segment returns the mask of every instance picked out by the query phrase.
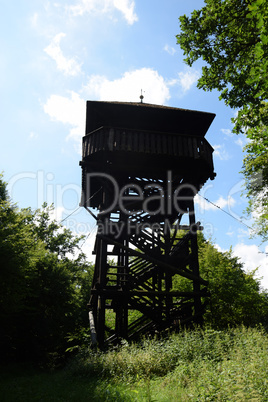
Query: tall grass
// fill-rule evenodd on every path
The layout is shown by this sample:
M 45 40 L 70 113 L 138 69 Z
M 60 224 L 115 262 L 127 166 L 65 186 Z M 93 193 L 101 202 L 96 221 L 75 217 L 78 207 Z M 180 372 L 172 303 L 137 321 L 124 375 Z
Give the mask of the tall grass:
M 226 331 L 204 330 L 187 331 L 179 334 L 172 335 L 166 339 L 159 340 L 153 339 L 144 339 L 141 343 L 129 345 L 125 343 L 121 346 L 107 352 L 92 352 L 88 355 L 80 355 L 68 369 L 71 375 L 86 378 L 100 378 L 114 390 L 119 386 L 123 384 L 139 394 L 132 394 L 131 400 L 179 401 L 268 401 L 268 341 L 267 334 L 261 329 L 249 329 L 242 327 Z
M 105 401 L 109 402 L 150 401 L 164 402 L 213 401 L 268 401 L 268 335 L 261 329 L 241 328 L 218 331 L 209 329 L 203 330 L 187 331 L 171 335 L 164 339 L 144 339 L 138 344 L 129 344 L 125 342 L 120 346 L 106 352 L 83 350 L 64 370 L 51 372 L 41 372 L 34 369 L 20 368 L 9 372 L 5 366 L 0 374 L 0 401 L 11 402 L 15 401 L 22 402 L 41 401 L 70 402 Z

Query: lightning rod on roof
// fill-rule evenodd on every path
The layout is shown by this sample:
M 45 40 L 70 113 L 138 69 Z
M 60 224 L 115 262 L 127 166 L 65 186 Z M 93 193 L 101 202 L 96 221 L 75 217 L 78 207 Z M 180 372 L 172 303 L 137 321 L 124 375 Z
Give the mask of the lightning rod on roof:
M 141 91 L 141 96 L 140 94 L 141 103 L 143 103 L 143 101 L 144 97 L 142 93 L 142 88 Z

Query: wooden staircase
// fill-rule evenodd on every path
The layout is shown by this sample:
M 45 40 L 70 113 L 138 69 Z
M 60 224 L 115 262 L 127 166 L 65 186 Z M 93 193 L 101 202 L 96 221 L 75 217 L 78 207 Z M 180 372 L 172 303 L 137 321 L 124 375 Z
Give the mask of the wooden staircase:
M 197 316 L 203 314 L 203 305 L 199 312 L 195 311 L 195 299 L 208 296 L 206 288 L 197 291 L 193 289 L 191 292 L 176 291 L 172 289 L 172 281 L 175 276 L 179 275 L 191 280 L 198 282 L 198 286 L 207 284 L 200 276 L 195 276 L 192 268 L 194 257 L 192 250 L 192 239 L 196 234 L 196 230 L 199 226 L 195 224 L 195 228 L 191 227 L 178 239 L 172 231 L 165 233 L 165 222 L 158 222 L 157 231 L 152 231 L 149 225 L 152 219 L 151 215 L 142 212 L 137 214 L 129 215 L 128 218 L 132 226 L 139 225 L 139 231 L 132 231 L 127 238 L 123 232 L 121 237 L 98 235 L 96 241 L 96 249 L 105 243 L 107 249 L 112 247 L 108 257 L 116 257 L 117 263 L 107 260 L 105 275 L 105 285 L 99 290 L 97 280 L 98 272 L 95 268 L 95 274 L 90 302 L 90 307 L 96 312 L 97 299 L 102 293 L 106 301 L 106 308 L 113 309 L 116 315 L 122 318 L 122 309 L 128 310 L 136 310 L 140 316 L 130 323 L 126 317 L 120 328 L 125 325 L 125 333 L 123 334 L 116 328 L 105 327 L 107 336 L 103 344 L 116 343 L 123 337 L 132 340 L 145 333 L 153 333 L 169 329 L 173 329 L 196 321 Z M 124 223 L 120 221 L 120 214 L 113 214 L 112 219 L 120 225 Z M 169 216 L 173 224 L 175 219 Z M 182 215 L 177 218 L 179 223 Z

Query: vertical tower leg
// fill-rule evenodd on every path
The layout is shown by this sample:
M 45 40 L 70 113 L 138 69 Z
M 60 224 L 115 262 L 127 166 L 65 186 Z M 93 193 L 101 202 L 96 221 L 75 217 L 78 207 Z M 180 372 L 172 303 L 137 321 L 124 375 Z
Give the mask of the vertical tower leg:
M 107 267 L 106 269 L 107 251 L 107 245 L 102 239 L 98 239 L 98 243 L 96 253 L 97 253 L 96 258 L 96 263 L 95 268 L 98 272 L 98 277 L 96 282 L 94 286 L 96 292 L 95 301 L 93 304 L 93 312 L 95 320 L 95 323 L 97 331 L 97 338 L 99 346 L 103 348 L 105 336 L 105 306 L 106 300 L 104 292 L 104 288 L 106 283 L 106 275 Z
M 128 259 L 129 261 L 128 251 L 121 249 L 119 252 L 117 260 L 117 284 L 118 288 L 122 290 L 122 295 L 117 302 L 116 317 L 116 326 L 115 331 L 118 338 L 122 338 L 126 339 L 128 335 L 128 299 L 127 295 L 128 281 Z M 123 245 L 127 248 L 128 246 L 127 220 L 128 217 L 124 214 L 120 212 L 120 222 L 122 226 L 122 232 L 120 238 Z
M 192 198 L 189 202 L 189 219 L 191 234 L 191 257 L 190 268 L 196 277 L 199 277 L 199 267 L 198 254 L 197 231 L 195 219 L 194 202 Z M 194 302 L 194 308 L 195 322 L 200 325 L 203 323 L 202 312 L 202 306 L 200 294 L 200 282 L 193 280 Z

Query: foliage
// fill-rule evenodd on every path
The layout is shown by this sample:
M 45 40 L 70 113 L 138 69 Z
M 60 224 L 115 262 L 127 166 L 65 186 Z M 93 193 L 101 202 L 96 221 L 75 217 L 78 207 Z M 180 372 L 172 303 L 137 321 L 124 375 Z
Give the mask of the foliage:
M 211 294 L 210 301 L 206 309 L 205 318 L 205 322 L 209 323 L 215 328 L 225 328 L 229 326 L 241 325 L 252 326 L 260 323 L 267 324 L 268 305 L 267 294 L 261 291 L 260 284 L 258 280 L 254 278 L 257 269 L 247 274 L 243 269 L 243 265 L 238 258 L 232 255 L 232 250 L 225 252 L 218 251 L 213 244 L 209 241 L 204 242 L 200 234 L 200 246 L 199 250 L 200 272 L 202 277 L 209 281 L 208 288 Z
M 32 223 L 35 236 L 39 239 L 42 240 L 48 250 L 53 253 L 58 255 L 59 258 L 64 259 L 66 255 L 70 254 L 74 255 L 78 248 L 79 242 L 84 237 L 74 237 L 71 231 L 58 224 L 55 220 L 51 221 L 50 218 L 54 208 L 53 206 L 48 206 L 44 202 L 42 210 L 37 210 L 33 212 L 29 209 L 24 210 L 24 213 L 29 211 L 27 223 Z
M 267 77 L 268 62 L 267 53 L 268 36 L 267 25 L 267 18 L 268 12 L 266 0 L 205 0 L 205 6 L 200 10 L 194 10 L 190 18 L 184 15 L 180 17 L 181 33 L 177 35 L 177 39 L 186 56 L 185 62 L 190 66 L 201 57 L 207 64 L 203 68 L 201 77 L 198 82 L 198 87 L 207 90 L 218 89 L 221 93 L 221 97 L 231 108 L 242 108 L 246 105 L 254 106 L 256 116 L 263 114 L 261 108 L 262 102 L 266 100 L 268 88 Z
M 78 248 L 80 237 L 74 237 L 70 231 L 50 219 L 51 208 L 44 205 L 43 210 L 32 211 L 28 209 L 20 210 L 14 206 L 8 196 L 5 183 L 0 179 L 0 275 L 0 317 L 2 330 L 0 337 L 0 352 L 5 359 L 12 359 L 35 360 L 41 364 L 59 360 L 64 356 L 66 347 L 83 343 L 83 334 L 87 325 L 86 305 L 89 294 L 89 285 L 92 274 L 92 266 L 85 261 L 85 257 L 79 250 L 76 257 L 70 258 Z
M 239 109 L 237 115 L 233 120 L 235 133 L 245 132 L 250 142 L 246 147 L 247 152 L 244 162 L 243 171 L 245 175 L 247 192 L 250 202 L 249 207 L 252 212 L 258 200 L 256 195 L 263 199 L 264 209 L 261 213 L 261 222 L 259 233 L 264 235 L 267 231 L 267 223 L 266 225 L 268 199 L 267 192 L 268 173 L 267 162 L 267 154 L 265 150 L 267 143 L 267 131 L 268 115 L 267 111 L 268 77 L 268 6 L 266 0 L 205 0 L 205 5 L 202 9 L 193 11 L 191 17 L 181 16 L 180 21 L 181 31 L 177 38 L 178 43 L 184 51 L 186 63 L 190 66 L 199 59 L 203 59 L 206 63 L 202 70 L 202 75 L 198 82 L 198 87 L 207 90 L 217 89 L 221 93 L 220 98 L 232 108 Z M 259 186 L 252 185 L 252 175 L 258 173 Z
M 262 236 L 264 241 L 268 239 L 268 168 L 268 156 L 267 152 L 268 144 L 268 138 L 267 125 L 264 120 L 258 120 L 254 114 L 249 110 L 246 116 L 242 116 L 244 120 L 243 124 L 248 127 L 246 133 L 250 141 L 249 141 L 245 147 L 246 154 L 243 163 L 243 171 L 245 179 L 245 185 L 247 196 L 249 201 L 248 214 L 253 213 L 256 222 L 255 229 L 257 234 Z M 268 103 L 265 103 L 262 108 L 262 116 L 268 116 Z
M 212 401 L 216 400 L 225 401 L 266 401 L 268 397 L 267 377 L 268 373 L 268 357 L 267 353 L 268 341 L 267 334 L 261 329 L 248 329 L 240 327 L 235 329 L 222 331 L 208 329 L 182 332 L 160 340 L 152 339 L 147 339 L 139 344 L 130 345 L 126 343 L 120 347 L 106 352 L 85 351 L 71 361 L 65 369 L 51 372 L 38 371 L 34 369 L 22 367 L 3 367 L 0 377 L 0 391 L 2 399 L 8 402 L 16 400 L 38 400 L 47 401 L 56 400 L 69 402 L 76 401 L 192 401 Z
M 209 324 L 215 328 L 225 328 L 242 324 L 249 326 L 259 324 L 267 325 L 268 305 L 268 297 L 267 293 L 261 291 L 260 284 L 258 280 L 254 278 L 255 271 L 246 274 L 243 268 L 243 264 L 239 262 L 238 258 L 233 256 L 231 250 L 228 252 L 219 252 L 211 242 L 206 240 L 200 231 L 198 237 L 200 276 L 204 279 L 208 281 L 208 290 L 210 293 L 210 300 L 204 316 L 205 324 Z M 192 282 L 185 278 L 179 277 L 174 282 L 173 289 L 177 290 L 192 291 Z M 178 238 L 182 235 L 178 232 Z
M 266 401 L 268 396 L 267 376 L 268 360 L 267 352 L 268 340 L 267 335 L 262 329 L 247 329 L 243 327 L 231 330 L 219 331 L 208 329 L 182 332 L 161 340 L 147 339 L 139 344 L 130 345 L 126 343 L 120 347 L 105 353 L 101 352 L 85 351 L 71 361 L 65 369 L 51 372 L 41 372 L 31 368 L 19 367 L 3 367 L 0 377 L 0 391 L 2 399 L 8 402 L 16 400 L 38 400 L 47 401 L 56 400 L 69 402 L 76 401 L 155 401 L 230 401 L 235 400 L 242 401 Z
M 125 344 L 107 352 L 92 352 L 79 356 L 71 362 L 66 372 L 72 379 L 83 378 L 96 384 L 95 393 L 91 396 L 93 401 L 99 397 L 101 400 L 120 400 L 120 396 L 128 395 L 128 400 L 139 401 L 148 400 L 163 401 L 232 400 L 266 400 L 268 395 L 267 378 L 267 351 L 268 341 L 267 335 L 262 329 L 247 329 L 243 326 L 235 329 L 222 331 L 209 329 L 201 330 L 187 331 L 172 335 L 164 339 L 145 339 L 139 344 Z M 112 394 L 110 399 L 100 398 L 99 390 L 105 389 L 110 391 L 115 388 L 119 393 L 115 399 Z M 121 390 L 116 387 L 125 383 L 125 387 Z
M 75 351 L 90 343 L 89 336 L 87 306 L 94 267 L 86 262 L 85 257 L 79 250 L 79 238 L 75 237 L 65 228 L 50 218 L 51 208 L 45 205 L 41 210 L 33 211 L 29 209 L 19 210 L 9 199 L 5 183 L 0 179 L 0 318 L 1 322 L 0 345 L 0 354 L 7 360 L 16 359 L 31 360 L 41 364 L 58 364 L 65 356 L 66 350 Z M 216 329 L 242 324 L 253 325 L 260 323 L 267 325 L 268 296 L 260 291 L 259 283 L 254 279 L 253 274 L 246 274 L 241 263 L 229 253 L 221 253 L 199 233 L 198 238 L 200 254 L 200 275 L 209 281 L 209 290 L 211 294 L 211 303 L 207 308 L 205 322 Z M 170 358 L 161 353 L 159 348 L 158 361 L 151 361 L 153 368 L 144 361 L 144 355 L 140 357 L 139 369 L 148 379 L 153 375 L 165 375 L 163 371 L 167 370 L 171 363 Z M 192 282 L 180 276 L 174 283 L 174 289 L 183 290 L 191 290 Z M 130 320 L 137 318 L 135 311 Z M 148 353 L 151 346 L 147 344 Z M 160 362 L 162 369 L 158 371 Z M 139 355 L 137 349 L 134 354 Z

